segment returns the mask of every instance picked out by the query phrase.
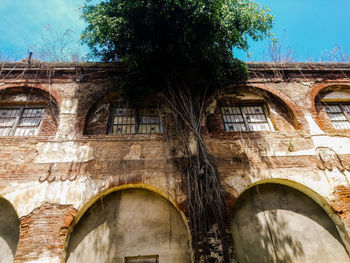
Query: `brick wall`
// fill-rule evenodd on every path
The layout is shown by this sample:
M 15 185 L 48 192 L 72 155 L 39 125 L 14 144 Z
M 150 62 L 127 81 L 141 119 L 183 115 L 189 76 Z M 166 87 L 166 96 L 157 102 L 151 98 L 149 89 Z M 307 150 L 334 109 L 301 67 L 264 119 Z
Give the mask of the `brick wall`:
M 123 69 L 116 65 L 110 64 L 74 65 L 51 65 L 56 68 L 49 82 L 44 68 L 40 69 L 34 82 L 34 72 L 27 71 L 21 80 L 14 79 L 21 66 L 3 80 L 2 91 L 6 91 L 0 98 L 0 104 L 5 105 L 17 103 L 15 97 L 33 91 L 30 103 L 37 104 L 41 102 L 47 105 L 39 136 L 33 137 L 0 137 L 0 195 L 10 201 L 17 211 L 21 223 L 20 238 L 15 258 L 16 262 L 34 261 L 44 257 L 62 259 L 68 229 L 91 201 L 105 191 L 124 185 L 146 185 L 158 190 L 171 198 L 186 215 L 186 198 L 184 186 L 179 172 L 174 165 L 169 144 L 163 134 L 149 135 L 106 135 L 110 110 L 109 104 L 116 100 L 117 94 L 110 93 L 113 88 L 109 81 L 111 77 L 123 74 Z M 232 211 L 236 200 L 244 190 L 256 182 L 275 179 L 290 181 L 306 186 L 329 202 L 350 232 L 349 190 L 345 182 L 350 179 L 346 167 L 350 167 L 350 131 L 332 133 L 329 121 L 319 102 L 313 101 L 329 80 L 350 84 L 350 78 L 341 74 L 335 65 L 333 69 L 305 64 L 303 73 L 286 64 L 284 69 L 252 64 L 251 69 L 252 75 L 247 87 L 231 87 L 227 92 L 247 91 L 261 95 L 268 108 L 275 130 L 260 132 L 225 132 L 219 109 L 222 98 L 212 98 L 218 101 L 203 125 L 203 136 L 209 152 L 213 157 L 218 168 L 229 208 L 226 215 L 229 230 Z M 77 110 L 67 118 L 61 118 L 62 100 L 77 100 Z M 326 133 L 316 137 L 310 133 L 310 121 L 314 121 Z M 332 148 L 336 154 L 329 154 L 320 161 L 320 155 L 315 151 L 319 147 Z M 62 128 L 60 121 L 64 121 L 63 126 L 70 126 L 71 137 L 55 137 Z M 330 174 L 318 167 L 320 162 L 337 163 Z M 171 117 L 164 112 L 165 125 L 171 133 Z M 307 114 L 313 116 L 312 120 L 305 119 Z M 324 83 L 323 87 L 313 88 L 320 83 Z M 342 172 L 337 167 L 345 166 Z
M 45 254 L 46 257 L 51 256 L 63 255 L 64 242 L 67 235 L 67 231 L 71 224 L 77 211 L 72 206 L 44 203 L 42 206 L 35 209 L 28 215 L 20 218 L 20 240 L 17 249 L 16 256 L 14 262 L 33 261 L 39 259 L 41 255 Z

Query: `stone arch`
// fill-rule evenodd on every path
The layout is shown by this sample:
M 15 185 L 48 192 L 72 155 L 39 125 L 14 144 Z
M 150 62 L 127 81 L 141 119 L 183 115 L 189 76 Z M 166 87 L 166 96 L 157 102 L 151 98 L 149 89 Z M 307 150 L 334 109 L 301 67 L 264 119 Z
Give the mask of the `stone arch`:
M 259 262 L 347 262 L 350 247 L 349 237 L 345 228 L 344 224 L 324 198 L 309 188 L 296 182 L 284 179 L 267 179 L 255 183 L 246 188 L 239 197 L 233 210 L 231 221 L 231 228 L 237 255 L 240 262 L 253 262 L 259 258 Z
M 166 193 L 153 186 L 142 184 L 127 184 L 110 188 L 100 193 L 93 198 L 78 212 L 68 233 L 66 241 L 66 262 L 74 262 L 78 258 L 82 261 L 82 255 L 89 255 L 88 260 L 94 259 L 93 262 L 124 262 L 124 257 L 158 255 L 162 262 L 185 262 L 192 262 L 192 258 L 189 229 L 185 215 L 174 200 Z
M 12 262 L 15 256 L 17 247 L 19 241 L 20 229 L 20 222 L 17 213 L 12 205 L 9 201 L 4 198 L 0 197 L 0 263 L 5 263 Z

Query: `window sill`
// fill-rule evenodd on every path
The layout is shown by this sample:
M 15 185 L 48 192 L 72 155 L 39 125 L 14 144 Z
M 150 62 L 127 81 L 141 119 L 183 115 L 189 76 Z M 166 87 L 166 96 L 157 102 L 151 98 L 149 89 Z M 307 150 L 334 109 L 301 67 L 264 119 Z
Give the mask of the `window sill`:
M 133 141 L 152 140 L 164 140 L 164 134 L 162 133 L 160 134 L 129 134 L 113 135 L 109 134 L 103 135 L 83 135 L 78 139 L 83 140 L 95 140 L 114 141 Z

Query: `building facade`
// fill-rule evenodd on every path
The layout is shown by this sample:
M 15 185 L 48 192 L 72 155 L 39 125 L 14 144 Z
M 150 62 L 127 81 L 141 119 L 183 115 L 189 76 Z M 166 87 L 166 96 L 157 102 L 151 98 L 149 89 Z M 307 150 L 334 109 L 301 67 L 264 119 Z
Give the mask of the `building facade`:
M 179 263 L 193 262 L 191 231 L 186 210 L 186 191 L 180 174 L 173 161 L 174 155 L 165 135 L 172 123 L 166 108 L 157 99 L 131 104 L 125 101 L 112 78 L 126 74 L 126 69 L 117 64 L 89 63 L 48 63 L 42 64 L 2 63 L 0 73 L 0 222 L 0 262 L 108 262 L 127 263 L 146 262 Z M 219 172 L 227 206 L 225 218 L 232 248 L 231 262 L 349 262 L 350 238 L 350 64 L 290 63 L 275 64 L 265 63 L 250 63 L 249 68 L 250 77 L 246 84 L 234 85 L 218 91 L 207 101 L 202 131 L 206 146 Z M 210 251 L 220 263 L 220 254 Z M 215 248 L 215 234 L 212 243 Z

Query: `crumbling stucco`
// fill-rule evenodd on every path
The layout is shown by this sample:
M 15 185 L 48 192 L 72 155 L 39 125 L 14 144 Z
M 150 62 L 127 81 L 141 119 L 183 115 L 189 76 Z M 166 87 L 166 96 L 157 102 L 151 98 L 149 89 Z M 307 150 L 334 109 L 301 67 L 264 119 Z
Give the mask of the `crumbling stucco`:
M 36 149 L 38 155 L 33 162 L 38 163 L 55 163 L 86 162 L 90 160 L 94 159 L 93 151 L 92 147 L 86 145 L 82 145 L 72 141 L 67 142 L 58 142 L 38 143 Z

